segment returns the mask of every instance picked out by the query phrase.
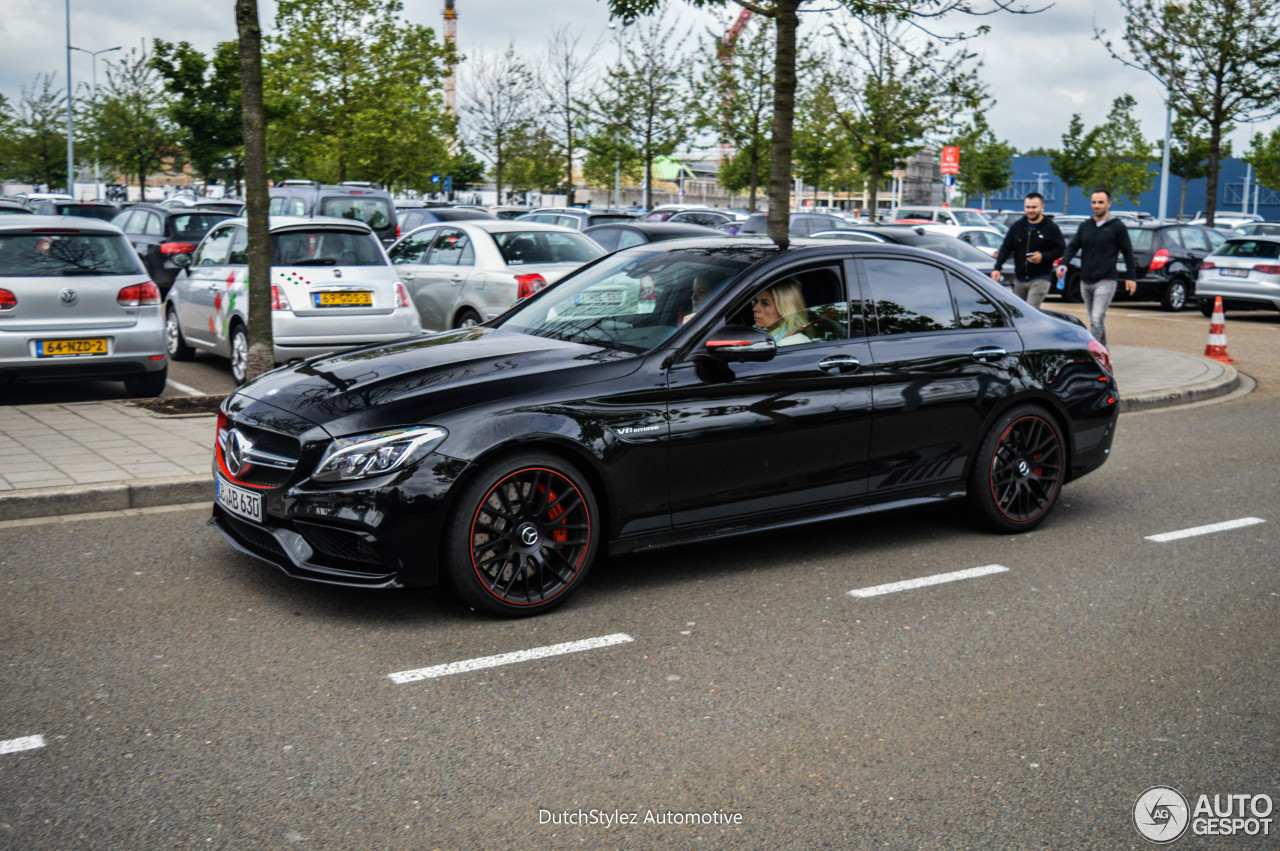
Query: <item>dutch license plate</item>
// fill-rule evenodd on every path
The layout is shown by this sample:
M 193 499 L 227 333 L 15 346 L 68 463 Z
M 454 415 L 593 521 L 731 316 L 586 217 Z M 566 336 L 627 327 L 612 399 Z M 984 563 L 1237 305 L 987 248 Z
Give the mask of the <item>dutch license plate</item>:
M 108 354 L 107 338 L 93 338 L 91 339 L 61 340 L 46 340 L 36 341 L 36 353 L 38 357 L 52 357 Z
M 345 292 L 323 292 L 313 293 L 313 300 L 316 307 L 372 306 L 373 302 L 371 291 L 347 291 Z
M 217 502 L 230 512 L 258 523 L 262 523 L 262 499 L 261 494 L 231 484 L 218 475 L 215 479 L 215 489 Z
M 1225 268 L 1220 268 L 1220 275 L 1229 277 L 1246 278 L 1249 276 L 1249 270 L 1245 269 Z

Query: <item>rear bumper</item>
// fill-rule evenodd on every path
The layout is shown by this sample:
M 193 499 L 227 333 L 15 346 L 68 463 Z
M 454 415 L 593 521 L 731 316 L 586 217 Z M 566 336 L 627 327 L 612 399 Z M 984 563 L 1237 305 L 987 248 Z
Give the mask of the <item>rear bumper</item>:
M 1202 277 L 1197 285 L 1196 296 L 1204 300 L 1222 296 L 1225 304 L 1241 307 L 1267 308 L 1280 310 L 1280 283 L 1272 283 L 1242 279 L 1234 280 L 1220 276 L 1214 277 Z
M 142 318 L 132 327 L 101 329 L 81 328 L 70 331 L 4 331 L 0 325 L 0 375 L 9 378 L 35 379 L 86 378 L 118 378 L 161 370 L 168 366 L 162 320 L 157 310 L 156 316 Z M 84 339 L 105 338 L 108 342 L 108 354 L 53 357 L 36 357 L 35 342 L 41 340 Z
M 274 358 L 279 362 L 325 354 L 365 344 L 389 342 L 395 340 L 420 335 L 423 331 L 415 308 L 400 308 L 391 313 L 372 316 L 284 316 L 279 313 L 273 316 Z

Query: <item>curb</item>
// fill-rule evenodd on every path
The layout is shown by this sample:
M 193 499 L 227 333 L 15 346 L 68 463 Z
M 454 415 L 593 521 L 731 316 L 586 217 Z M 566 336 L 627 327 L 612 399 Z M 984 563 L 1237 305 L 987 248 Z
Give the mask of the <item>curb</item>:
M 78 514 L 153 507 L 193 502 L 212 501 L 213 483 L 211 474 L 170 479 L 126 481 L 67 488 L 29 489 L 0 494 L 0 519 L 17 520 L 58 515 Z
M 1240 387 L 1241 381 L 1239 372 L 1231 365 L 1223 364 L 1224 373 L 1215 379 L 1191 386 L 1133 397 L 1126 397 L 1121 393 L 1119 411 L 1123 413 L 1184 405 L 1228 395 Z

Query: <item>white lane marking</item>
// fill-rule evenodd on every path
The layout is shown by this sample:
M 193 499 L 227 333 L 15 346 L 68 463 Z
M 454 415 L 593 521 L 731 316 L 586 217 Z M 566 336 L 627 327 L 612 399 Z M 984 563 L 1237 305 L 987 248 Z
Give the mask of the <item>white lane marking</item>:
M 851 596 L 864 598 L 936 585 L 954 581 L 969 579 L 1009 571 L 1007 567 L 996 564 L 947 573 L 923 577 L 916 579 L 848 591 Z
M 0 741 L 0 754 L 4 754 L 36 749 L 44 747 L 46 743 L 42 735 L 14 739 L 10 740 Z
M 526 650 L 389 674 L 389 678 L 399 684 L 518 663 L 633 642 L 633 638 L 624 632 L 605 636 Z
M 1266 522 L 1263 518 L 1247 517 L 1239 519 L 1228 521 L 1166 533 L 1148 536 L 1144 539 L 1156 542 L 1167 542 L 1255 525 Z
M 195 396 L 208 395 L 200 391 L 187 385 L 178 382 L 170 378 L 171 379 L 167 379 L 167 385 L 175 388 L 191 396 Z

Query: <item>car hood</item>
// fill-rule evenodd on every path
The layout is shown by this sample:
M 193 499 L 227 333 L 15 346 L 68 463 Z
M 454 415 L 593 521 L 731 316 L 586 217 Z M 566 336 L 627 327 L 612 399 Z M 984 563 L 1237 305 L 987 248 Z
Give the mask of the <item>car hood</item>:
M 452 414 L 501 397 L 511 397 L 542 388 L 562 388 L 605 378 L 599 369 L 602 364 L 618 364 L 633 370 L 642 360 L 629 353 L 479 326 L 361 347 L 292 364 L 266 374 L 240 388 L 237 393 L 321 425 L 335 437 L 370 429 L 427 422 L 441 414 Z

